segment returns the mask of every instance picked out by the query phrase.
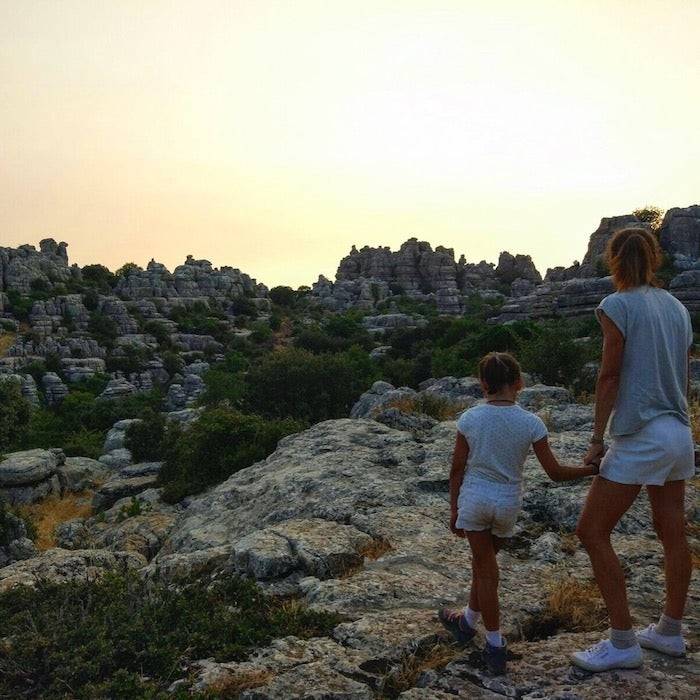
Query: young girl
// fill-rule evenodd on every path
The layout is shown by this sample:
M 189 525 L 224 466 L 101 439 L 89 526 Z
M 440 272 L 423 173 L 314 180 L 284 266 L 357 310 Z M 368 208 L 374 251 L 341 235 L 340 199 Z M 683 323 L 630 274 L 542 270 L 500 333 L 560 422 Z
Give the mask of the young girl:
M 522 502 L 522 472 L 531 444 L 540 463 L 550 478 L 555 481 L 566 481 L 597 474 L 598 466 L 591 464 L 581 467 L 561 466 L 549 447 L 546 427 L 540 418 L 516 405 L 516 397 L 523 387 L 520 366 L 511 354 L 493 352 L 484 357 L 479 364 L 479 374 L 486 401 L 464 412 L 457 422 L 457 435 L 450 476 L 451 530 L 456 536 L 468 539 L 472 554 L 472 581 L 468 607 L 463 610 L 442 609 L 439 613 L 441 621 L 460 643 L 468 643 L 474 636 L 477 623 L 482 615 L 486 633 L 486 645 L 483 652 L 483 660 L 491 672 L 500 675 L 506 671 L 506 645 L 499 628 L 498 578 L 499 572 L 496 556 L 503 538 L 511 537 Z

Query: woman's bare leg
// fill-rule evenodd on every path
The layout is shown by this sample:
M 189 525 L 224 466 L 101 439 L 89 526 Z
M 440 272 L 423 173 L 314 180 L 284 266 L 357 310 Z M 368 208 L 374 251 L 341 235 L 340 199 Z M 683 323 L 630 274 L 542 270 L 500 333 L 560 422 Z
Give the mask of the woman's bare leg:
M 579 520 L 576 532 L 589 555 L 597 584 L 607 607 L 611 628 L 619 630 L 629 630 L 632 626 L 627 599 L 624 574 L 619 561 L 611 545 L 610 536 L 613 529 L 635 500 L 642 486 L 614 483 L 597 475 L 592 483 L 584 509 Z
M 487 631 L 499 631 L 499 615 L 498 588 L 499 572 L 496 557 L 496 547 L 493 535 L 488 531 L 465 531 L 471 547 L 473 575 L 472 588 L 478 608 L 481 612 L 484 625 Z M 470 608 L 472 601 L 472 595 L 470 595 Z
M 685 491 L 685 480 L 669 482 L 662 486 L 646 486 L 651 504 L 655 529 L 664 549 L 666 596 L 664 614 L 679 621 L 683 617 L 692 571 L 691 558 L 685 530 L 684 501 Z

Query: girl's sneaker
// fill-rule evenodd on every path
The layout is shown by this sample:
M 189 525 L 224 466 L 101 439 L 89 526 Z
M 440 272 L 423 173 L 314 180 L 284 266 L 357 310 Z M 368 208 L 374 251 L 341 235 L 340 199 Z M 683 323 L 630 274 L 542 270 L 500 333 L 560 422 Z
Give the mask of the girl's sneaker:
M 637 633 L 637 638 L 639 643 L 643 648 L 655 650 L 673 657 L 680 657 L 685 656 L 686 650 L 685 641 L 681 635 L 673 636 L 662 635 L 656 632 L 654 624 L 650 624 L 647 628 L 642 630 Z
M 491 674 L 498 676 L 506 674 L 507 646 L 504 638 L 503 643 L 500 647 L 493 646 L 487 641 L 482 652 L 482 659 Z
M 437 613 L 439 618 L 444 627 L 450 632 L 458 643 L 466 645 L 475 637 L 476 630 L 469 625 L 462 611 L 444 608 Z
M 640 667 L 643 661 L 641 649 L 638 644 L 625 649 L 617 649 L 608 638 L 583 651 L 573 653 L 570 658 L 571 662 L 582 669 L 593 672 L 600 672 L 615 669 L 632 669 Z

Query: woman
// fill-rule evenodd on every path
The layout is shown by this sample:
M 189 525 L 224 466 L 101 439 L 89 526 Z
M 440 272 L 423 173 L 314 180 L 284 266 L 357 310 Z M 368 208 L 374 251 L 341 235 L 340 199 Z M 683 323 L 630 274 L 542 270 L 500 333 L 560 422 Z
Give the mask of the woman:
M 693 337 L 689 313 L 679 301 L 658 286 L 655 275 L 662 258 L 656 237 L 645 229 L 632 228 L 618 232 L 607 247 L 606 256 L 617 291 L 604 299 L 596 311 L 603 333 L 603 356 L 596 389 L 595 429 L 585 461 L 590 462 L 605 455 L 590 491 L 576 531 L 588 553 L 596 580 L 608 610 L 611 628 L 610 638 L 572 656 L 572 663 L 591 671 L 639 667 L 643 661 L 640 645 L 677 657 L 686 653 L 681 626 L 691 573 L 691 561 L 685 533 L 684 510 L 685 480 L 694 475 L 694 450 L 688 411 L 688 359 Z M 632 629 L 623 572 L 610 541 L 611 531 L 635 500 L 642 486 L 646 486 L 652 508 L 654 527 L 662 543 L 665 557 L 666 601 L 659 622 L 636 634 Z M 602 440 L 611 414 L 611 448 L 606 454 Z

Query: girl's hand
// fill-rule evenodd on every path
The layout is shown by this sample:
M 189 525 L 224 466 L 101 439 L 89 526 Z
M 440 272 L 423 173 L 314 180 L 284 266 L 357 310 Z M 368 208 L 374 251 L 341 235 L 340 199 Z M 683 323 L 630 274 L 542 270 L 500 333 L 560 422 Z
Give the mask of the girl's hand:
M 456 528 L 457 513 L 452 513 L 450 520 L 450 531 L 456 536 L 460 538 L 465 538 L 464 530 Z
M 594 465 L 599 466 L 600 463 L 605 453 L 605 446 L 601 444 L 591 444 L 583 460 L 585 465 Z

